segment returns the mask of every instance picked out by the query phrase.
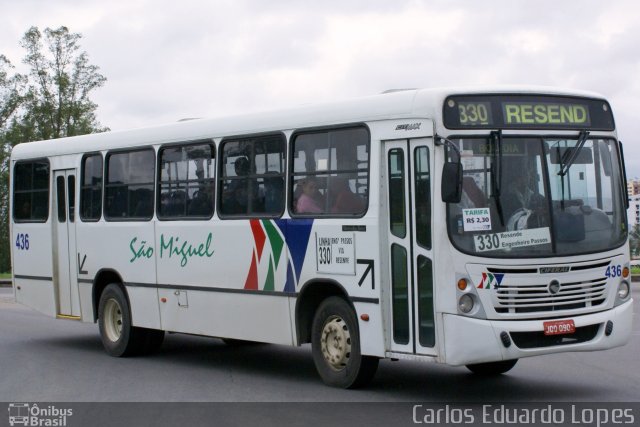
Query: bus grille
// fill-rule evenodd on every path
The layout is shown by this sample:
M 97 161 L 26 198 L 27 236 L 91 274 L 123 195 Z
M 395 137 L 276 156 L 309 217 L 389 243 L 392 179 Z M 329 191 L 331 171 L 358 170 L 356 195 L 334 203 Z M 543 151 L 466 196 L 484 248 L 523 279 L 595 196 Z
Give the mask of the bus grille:
M 577 309 L 597 306 L 604 303 L 606 296 L 606 277 L 586 281 L 561 283 L 559 291 L 553 295 L 549 290 L 549 283 L 529 285 L 507 284 L 503 283 L 496 292 L 495 309 L 497 313 L 521 313 L 548 312 Z

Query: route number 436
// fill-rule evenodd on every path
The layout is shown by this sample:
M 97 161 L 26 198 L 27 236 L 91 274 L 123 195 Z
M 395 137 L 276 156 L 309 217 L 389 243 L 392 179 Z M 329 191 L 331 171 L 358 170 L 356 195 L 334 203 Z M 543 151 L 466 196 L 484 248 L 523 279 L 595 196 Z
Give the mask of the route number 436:
M 617 265 L 613 266 L 610 266 L 606 268 L 605 275 L 608 278 L 622 277 L 622 269 L 621 265 Z
M 29 234 L 18 233 L 15 245 L 18 250 L 29 250 Z

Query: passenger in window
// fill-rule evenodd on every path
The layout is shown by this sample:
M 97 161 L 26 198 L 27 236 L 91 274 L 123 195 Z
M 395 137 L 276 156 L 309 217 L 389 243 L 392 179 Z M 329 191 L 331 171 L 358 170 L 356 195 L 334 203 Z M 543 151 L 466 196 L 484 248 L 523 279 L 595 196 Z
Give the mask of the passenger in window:
M 346 178 L 338 177 L 332 177 L 330 183 L 329 191 L 333 200 L 331 211 L 333 213 L 362 213 L 365 209 L 365 202 L 361 197 L 353 193 Z
M 321 203 L 318 199 L 318 195 L 319 193 L 316 180 L 308 177 L 301 181 L 298 185 L 302 188 L 302 192 L 296 203 L 296 213 L 322 213 L 323 211 Z
M 265 186 L 265 195 L 264 199 L 265 211 L 268 213 L 279 213 L 282 209 L 283 194 L 284 187 L 283 178 L 280 176 L 274 176 L 264 178 Z
M 235 160 L 234 165 L 234 169 L 237 177 L 238 176 L 247 176 L 249 173 L 250 164 L 248 159 L 245 157 L 240 157 Z
M 203 187 L 202 189 L 195 191 L 189 205 L 188 212 L 188 216 L 204 216 L 211 215 L 212 211 L 212 205 L 211 201 L 212 199 L 209 194 L 209 188 Z
M 136 204 L 131 217 L 138 218 L 144 218 L 153 216 L 153 206 L 152 202 L 153 198 L 153 195 L 150 190 L 144 189 L 139 189 L 134 191 L 131 197 L 131 202 L 137 200 Z
M 224 213 L 231 214 L 247 213 L 248 197 L 248 179 L 244 178 L 249 174 L 250 165 L 249 160 L 245 157 L 238 157 L 234 163 L 234 168 L 236 176 L 242 178 L 232 180 L 224 194 L 223 201 L 223 207 Z
M 18 215 L 18 219 L 31 219 L 31 206 L 29 201 L 25 201 L 22 206 L 22 208 L 20 214 Z
M 507 221 L 507 229 L 512 230 L 531 228 L 536 228 L 548 226 L 548 219 L 546 199 L 535 188 L 526 170 L 516 172 L 510 179 L 510 185 L 506 192 L 501 195 L 505 221 Z

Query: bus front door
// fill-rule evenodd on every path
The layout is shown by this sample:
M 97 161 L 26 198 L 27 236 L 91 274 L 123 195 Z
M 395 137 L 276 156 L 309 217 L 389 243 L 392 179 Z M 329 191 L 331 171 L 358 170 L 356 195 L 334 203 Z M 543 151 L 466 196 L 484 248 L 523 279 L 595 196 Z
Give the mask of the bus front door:
M 434 312 L 432 232 L 432 217 L 431 213 L 433 181 L 431 175 L 433 168 L 433 138 L 422 138 L 409 140 L 391 141 L 385 143 L 386 201 L 388 217 L 388 238 L 389 276 L 387 294 L 389 296 L 386 311 L 389 315 L 390 350 L 394 352 L 429 355 L 436 355 Z
M 80 318 L 80 307 L 77 274 L 76 247 L 76 232 L 75 223 L 77 219 L 76 208 L 75 180 L 76 172 L 72 169 L 54 171 L 53 223 L 54 239 L 53 251 L 54 273 L 54 282 L 57 296 L 58 316 Z

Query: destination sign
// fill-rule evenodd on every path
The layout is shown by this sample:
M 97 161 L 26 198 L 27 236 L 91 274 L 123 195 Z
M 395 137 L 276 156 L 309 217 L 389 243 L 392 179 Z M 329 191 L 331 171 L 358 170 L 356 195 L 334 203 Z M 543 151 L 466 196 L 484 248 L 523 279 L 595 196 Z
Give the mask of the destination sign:
M 540 125 L 579 125 L 589 127 L 590 125 L 589 111 L 587 105 L 575 104 L 525 103 L 515 103 L 501 102 L 505 122 L 510 125 L 529 125 L 533 124 Z
M 584 98 L 555 96 L 525 95 L 464 95 L 448 97 L 445 103 L 443 113 L 444 123 L 447 128 L 456 129 L 490 128 L 495 129 L 513 128 L 528 129 L 560 129 L 613 130 L 615 126 L 609 104 L 603 100 Z

